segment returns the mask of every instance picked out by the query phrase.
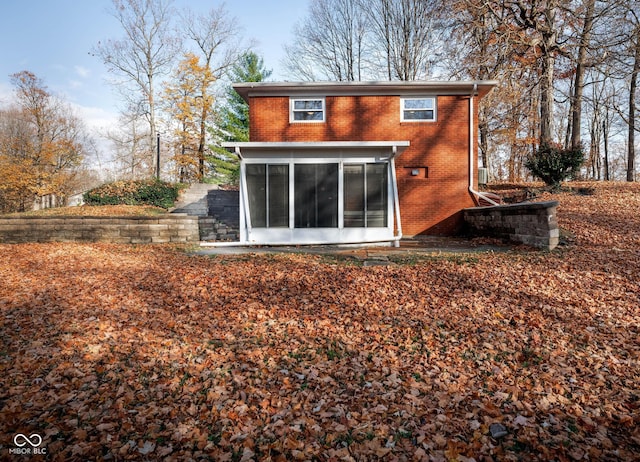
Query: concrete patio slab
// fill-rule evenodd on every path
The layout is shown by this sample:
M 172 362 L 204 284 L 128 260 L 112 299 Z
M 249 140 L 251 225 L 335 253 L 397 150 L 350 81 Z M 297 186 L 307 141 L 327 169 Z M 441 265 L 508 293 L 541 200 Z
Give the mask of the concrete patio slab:
M 417 255 L 421 254 L 425 255 L 443 253 L 466 253 L 503 252 L 513 249 L 514 245 L 502 244 L 498 241 L 459 238 L 455 237 L 423 237 L 416 239 L 401 240 L 399 247 L 376 245 L 378 244 L 330 245 L 289 246 L 237 246 L 227 245 L 218 247 L 212 246 L 203 247 L 194 253 L 201 255 L 235 255 L 258 254 L 283 254 L 290 253 L 305 254 L 328 255 L 365 262 L 372 265 L 376 262 L 382 262 L 389 261 L 389 257 L 401 258 L 404 256 Z

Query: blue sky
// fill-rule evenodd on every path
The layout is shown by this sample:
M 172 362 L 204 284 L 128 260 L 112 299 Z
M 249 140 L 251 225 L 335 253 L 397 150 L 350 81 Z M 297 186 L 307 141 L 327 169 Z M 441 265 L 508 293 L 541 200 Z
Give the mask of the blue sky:
M 100 40 L 121 38 L 123 34 L 119 24 L 110 14 L 111 0 L 3 0 L 0 18 L 0 105 L 5 105 L 11 94 L 10 75 L 27 69 L 43 79 L 49 90 L 75 105 L 91 129 L 111 124 L 116 115 L 118 102 L 116 93 L 106 83 L 106 69 L 99 59 L 90 55 L 89 51 Z M 247 40 L 256 40 L 254 50 L 264 58 L 266 67 L 273 70 L 272 79 L 285 80 L 280 62 L 284 54 L 283 45 L 290 42 L 293 25 L 306 15 L 309 0 L 230 0 L 224 3 L 226 10 L 234 17 Z M 195 12 L 206 12 L 224 2 L 215 0 L 174 0 L 174 6 L 179 9 L 186 5 Z

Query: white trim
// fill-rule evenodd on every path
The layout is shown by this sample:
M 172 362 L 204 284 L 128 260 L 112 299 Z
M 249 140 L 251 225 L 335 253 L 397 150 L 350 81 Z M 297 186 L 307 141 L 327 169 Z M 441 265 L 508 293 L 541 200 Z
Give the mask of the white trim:
M 239 192 L 240 198 L 240 235 L 239 237 L 241 242 L 249 242 L 252 226 L 249 212 L 249 201 L 247 193 L 246 172 L 246 166 L 241 157 L 240 168 L 240 188 Z
M 251 154 L 246 150 L 254 150 L 258 149 L 265 150 L 288 150 L 292 149 L 299 150 L 322 149 L 325 150 L 339 148 L 347 149 L 370 148 L 386 148 L 391 149 L 395 146 L 401 149 L 399 153 L 406 148 L 410 146 L 410 142 L 405 140 L 386 140 L 382 141 L 336 141 L 314 142 L 225 142 L 220 145 L 225 148 L 235 148 L 235 152 L 240 156 L 245 157 Z
M 396 177 L 395 158 L 397 154 L 397 151 L 394 147 L 392 156 L 390 162 L 391 177 L 393 180 L 393 197 L 395 214 L 397 233 L 395 240 L 396 246 L 399 246 L 399 242 L 402 237 L 402 230 L 400 210 L 399 196 Z
M 338 244 L 368 243 L 377 242 L 390 242 L 396 240 L 393 234 L 393 229 L 383 228 L 256 228 L 252 230 L 251 239 L 239 244 L 266 245 L 305 245 Z
M 494 80 L 480 81 L 390 81 L 368 82 L 364 81 L 350 82 L 250 82 L 234 83 L 233 87 L 244 100 L 248 102 L 251 97 L 264 96 L 290 97 L 299 95 L 303 97 L 307 95 L 320 94 L 328 96 L 401 95 L 421 94 L 426 93 L 444 95 L 467 95 L 472 92 L 475 86 L 481 97 L 490 91 L 494 87 L 498 85 L 498 81 Z
M 344 226 L 344 161 L 338 161 L 338 206 L 337 210 L 338 216 L 338 228 L 343 230 Z M 362 163 L 361 159 L 358 163 Z
M 326 102 L 324 96 L 310 96 L 304 97 L 290 97 L 289 102 L 289 120 L 291 124 L 298 123 L 326 123 Z M 298 101 L 321 101 L 321 109 L 317 110 L 313 109 L 309 109 L 305 110 L 295 109 L 295 103 Z M 296 112 L 300 113 L 305 112 L 319 112 L 322 114 L 322 118 L 319 120 L 301 120 L 295 119 L 295 114 Z
M 400 118 L 401 122 L 408 122 L 412 123 L 417 122 L 437 122 L 437 96 L 431 95 L 424 95 L 422 96 L 405 96 L 400 98 Z M 405 113 L 411 109 L 420 110 L 429 110 L 433 111 L 433 117 L 426 119 L 409 119 L 405 118 Z M 424 107 L 426 108 L 415 108 L 405 109 L 405 102 L 409 100 L 431 100 L 433 104 L 432 108 Z

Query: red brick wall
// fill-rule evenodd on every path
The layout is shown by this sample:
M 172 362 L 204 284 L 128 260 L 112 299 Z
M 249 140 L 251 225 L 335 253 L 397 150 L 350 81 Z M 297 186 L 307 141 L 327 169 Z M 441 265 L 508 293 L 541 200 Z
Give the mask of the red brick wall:
M 411 145 L 396 160 L 396 165 L 403 233 L 406 237 L 422 234 L 452 234 L 459 230 L 462 220 L 461 209 L 476 205 L 468 191 L 469 98 L 462 96 L 439 96 L 437 102 L 437 122 L 400 122 L 400 96 L 372 96 L 332 97 L 326 96 L 326 123 L 289 123 L 289 97 L 253 97 L 250 101 L 250 140 L 261 142 L 292 141 L 376 141 L 409 140 Z M 474 156 L 474 178 L 477 178 L 477 155 Z M 418 169 L 419 176 L 411 176 L 412 169 Z

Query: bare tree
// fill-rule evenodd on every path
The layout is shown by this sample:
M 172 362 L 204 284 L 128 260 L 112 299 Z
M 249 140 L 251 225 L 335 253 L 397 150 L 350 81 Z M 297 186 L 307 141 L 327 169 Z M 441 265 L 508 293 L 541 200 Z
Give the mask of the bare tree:
M 557 39 L 562 28 L 559 18 L 559 5 L 563 0 L 546 0 L 541 2 L 524 0 L 492 0 L 487 3 L 495 16 L 500 21 L 501 26 L 495 33 L 508 36 L 508 40 L 523 56 L 527 55 L 534 58 L 539 71 L 539 135 L 541 144 L 550 143 L 552 139 L 554 112 L 554 77 L 556 56 L 563 51 Z
M 342 81 L 351 81 L 371 79 L 406 80 L 424 79 L 431 75 L 436 54 L 441 50 L 443 41 L 439 34 L 441 30 L 439 24 L 443 10 L 440 0 L 313 0 L 310 6 L 308 18 L 294 28 L 295 42 L 286 48 L 287 57 L 285 63 L 291 73 L 304 80 L 328 79 Z
M 171 0 L 113 0 L 113 15 L 123 28 L 125 37 L 119 40 L 111 39 L 97 44 L 92 52 L 103 61 L 109 70 L 123 79 L 117 83 L 120 89 L 126 89 L 137 104 L 130 105 L 146 118 L 149 127 L 148 138 L 150 165 L 155 166 L 155 151 L 157 135 L 156 90 L 160 79 L 169 73 L 180 44 L 178 38 L 172 34 L 170 25 L 173 12 L 170 5 Z
M 364 11 L 368 14 L 375 36 L 374 41 L 376 50 L 382 50 L 389 80 L 413 80 L 427 77 L 431 74 L 432 58 L 441 45 L 437 35 L 438 13 L 444 11 L 438 0 L 372 0 L 364 3 L 365 7 Z
M 341 81 L 355 81 L 362 80 L 365 70 L 365 53 L 367 30 L 366 16 L 361 8 L 360 0 L 313 0 L 310 5 L 308 17 L 294 28 L 295 43 L 285 48 L 286 54 L 285 65 L 291 73 L 304 80 L 327 79 Z
M 491 154 L 490 139 L 495 146 L 497 139 L 501 139 L 504 134 L 510 132 L 512 141 L 518 137 L 518 131 L 515 126 L 510 131 L 505 127 L 512 122 L 521 127 L 523 115 L 520 109 L 523 95 L 529 95 L 528 91 L 522 91 L 520 84 L 528 80 L 522 78 L 522 69 L 514 63 L 515 49 L 501 40 L 507 37 L 495 33 L 501 25 L 486 4 L 473 0 L 457 0 L 450 5 L 453 12 L 449 23 L 443 23 L 443 27 L 450 31 L 449 39 L 445 44 L 444 65 L 451 78 L 479 80 L 489 80 L 496 79 L 501 82 L 500 86 L 485 98 L 479 108 L 479 151 L 483 166 L 491 170 Z M 501 137 L 490 137 L 490 132 L 501 131 Z M 513 176 L 513 169 L 510 169 L 510 176 Z M 519 89 L 514 91 L 514 84 Z M 510 165 L 515 165 L 511 158 Z
M 150 147 L 148 133 L 145 127 L 140 125 L 145 123 L 138 118 L 136 113 L 121 113 L 118 128 L 110 130 L 106 133 L 106 137 L 111 143 L 113 147 L 113 157 L 115 176 L 119 178 L 134 179 L 141 179 L 148 176 L 153 167 L 151 163 L 153 158 L 149 156 Z

